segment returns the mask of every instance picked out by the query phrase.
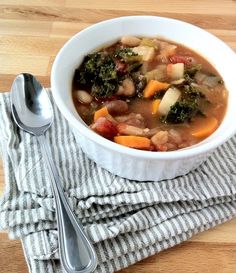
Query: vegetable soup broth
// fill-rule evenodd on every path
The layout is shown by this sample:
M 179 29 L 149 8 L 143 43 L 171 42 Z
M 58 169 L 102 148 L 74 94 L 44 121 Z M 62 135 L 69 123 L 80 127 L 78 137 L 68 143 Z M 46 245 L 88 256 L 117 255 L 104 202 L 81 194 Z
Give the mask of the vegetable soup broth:
M 86 124 L 93 130 L 106 138 L 128 147 L 153 151 L 169 151 L 184 148 L 195 144 L 203 140 L 215 131 L 223 119 L 227 104 L 227 92 L 220 76 L 211 64 L 197 53 L 179 44 L 154 38 L 141 38 L 126 36 L 111 46 L 98 51 L 100 55 L 88 55 L 75 72 L 73 84 L 73 100 L 78 112 Z M 102 60 L 98 59 L 102 56 Z

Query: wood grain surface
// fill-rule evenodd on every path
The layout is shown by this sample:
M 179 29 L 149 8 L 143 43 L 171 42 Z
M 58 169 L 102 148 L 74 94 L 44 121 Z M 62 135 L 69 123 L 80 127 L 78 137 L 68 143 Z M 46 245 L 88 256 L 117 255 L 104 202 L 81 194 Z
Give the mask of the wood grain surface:
M 9 91 L 13 80 L 17 73 L 28 72 L 35 74 L 45 87 L 50 87 L 50 71 L 55 56 L 64 43 L 74 34 L 92 24 L 103 20 L 121 16 L 134 15 L 150 15 L 165 16 L 183 20 L 203 28 L 214 34 L 225 42 L 236 51 L 236 0 L 135 0 L 123 0 L 119 1 L 101 0 L 17 0 L 0 0 L 0 88 L 1 92 Z M 180 245 L 149 258 L 121 271 L 121 273 L 147 273 L 151 272 L 164 273 L 236 273 L 236 219 L 194 237 Z M 6 233 L 0 233 L 0 273 L 26 273 L 27 269 L 20 241 L 9 241 Z M 2 163 L 0 163 L 0 194 L 4 189 L 4 177 Z

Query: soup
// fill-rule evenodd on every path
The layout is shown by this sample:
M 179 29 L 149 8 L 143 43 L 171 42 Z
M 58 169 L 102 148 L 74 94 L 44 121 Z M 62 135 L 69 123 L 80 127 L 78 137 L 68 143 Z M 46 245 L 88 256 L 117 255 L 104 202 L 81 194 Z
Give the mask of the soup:
M 97 133 L 110 140 L 127 147 L 151 151 L 172 151 L 191 146 L 203 140 L 213 133 L 221 123 L 226 111 L 228 93 L 220 76 L 211 64 L 200 55 L 182 45 L 156 38 L 141 38 L 130 36 L 124 36 L 117 42 L 96 52 L 87 55 L 80 66 L 76 70 L 74 75 L 72 93 L 75 106 L 80 116 L 89 127 Z

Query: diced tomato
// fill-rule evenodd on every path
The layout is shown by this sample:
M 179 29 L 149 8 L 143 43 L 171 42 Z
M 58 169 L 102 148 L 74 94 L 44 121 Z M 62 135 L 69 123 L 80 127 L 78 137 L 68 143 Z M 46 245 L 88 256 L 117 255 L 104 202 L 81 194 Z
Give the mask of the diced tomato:
M 92 129 L 102 136 L 108 139 L 113 139 L 114 136 L 117 135 L 118 132 L 116 126 L 109 120 L 105 117 L 101 117 L 96 120 L 96 121 L 91 127 Z
M 117 126 L 117 130 L 119 134 L 122 134 L 125 129 L 126 129 L 127 125 L 128 124 L 123 123 L 119 123 Z
M 176 55 L 172 55 L 174 56 L 169 57 L 170 62 L 173 64 L 179 63 L 183 63 L 187 65 L 189 65 L 193 62 L 193 58 L 192 58 L 188 56 Z
M 165 145 L 157 145 L 156 147 L 157 151 L 161 151 L 162 152 L 167 151 L 167 146 Z
M 155 146 L 151 144 L 148 150 L 151 151 L 156 151 Z

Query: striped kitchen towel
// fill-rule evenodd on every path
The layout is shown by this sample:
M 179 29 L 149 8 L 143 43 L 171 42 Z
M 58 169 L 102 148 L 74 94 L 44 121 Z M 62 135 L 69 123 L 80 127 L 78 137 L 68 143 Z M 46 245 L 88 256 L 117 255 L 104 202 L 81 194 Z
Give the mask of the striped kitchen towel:
M 196 170 L 184 176 L 159 182 L 143 182 L 131 181 L 114 175 L 99 167 L 87 158 L 81 150 L 67 122 L 62 116 L 54 104 L 55 120 L 51 128 L 46 134 L 47 139 L 50 145 L 53 158 L 57 167 L 70 204 L 76 215 L 82 222 L 85 229 L 96 249 L 99 262 L 96 272 L 114 272 L 156 253 L 180 243 L 197 233 L 206 230 L 230 219 L 236 215 L 236 136 L 220 147 Z M 21 238 L 30 273 L 45 273 L 62 272 L 58 255 L 57 227 L 55 217 L 55 207 L 47 169 L 43 160 L 38 143 L 35 138 L 19 129 L 14 123 L 11 116 L 9 94 L 1 94 L 0 99 L 0 139 L 5 177 L 5 191 L 0 202 L 0 228 L 8 230 L 10 238 Z

